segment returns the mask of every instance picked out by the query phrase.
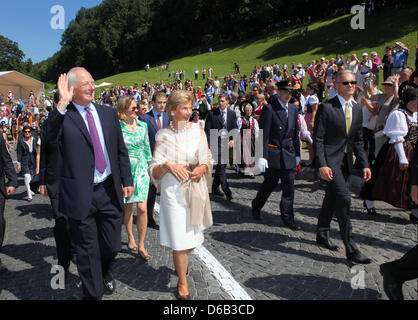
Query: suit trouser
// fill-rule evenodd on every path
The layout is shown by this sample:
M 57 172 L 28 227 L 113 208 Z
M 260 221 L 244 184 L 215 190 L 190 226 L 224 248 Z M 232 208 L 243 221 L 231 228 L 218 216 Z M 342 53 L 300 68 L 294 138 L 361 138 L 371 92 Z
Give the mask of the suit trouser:
M 58 263 L 60 265 L 65 269 L 68 269 L 70 265 L 72 251 L 75 251 L 75 248 L 72 248 L 71 242 L 71 238 L 68 219 L 67 217 L 58 211 L 58 197 L 50 196 L 50 199 L 53 213 L 53 217 L 55 221 L 53 232 L 56 244 Z M 47 186 L 48 194 L 51 194 L 49 189 Z
M 77 220 L 69 218 L 72 241 L 76 248 L 78 272 L 82 282 L 83 291 L 85 298 L 101 299 L 103 292 L 103 277 L 109 270 L 112 262 L 121 248 L 121 236 L 122 214 L 117 196 L 112 183 L 105 185 L 99 185 L 94 187 L 93 196 L 89 214 L 81 220 Z
M 147 211 L 148 221 L 151 221 L 149 220 L 154 219 L 153 216 L 154 209 L 157 191 L 155 186 L 154 185 L 150 183 L 149 188 L 148 196 L 147 201 Z
M 5 201 L 6 201 L 5 197 L 1 194 L 0 195 L 0 253 L 1 251 L 4 239 L 6 226 L 6 222 L 4 217 Z
M 232 196 L 232 193 L 229 187 L 226 177 L 226 164 L 218 164 L 217 166 L 216 164 L 216 169 L 212 186 L 212 192 L 218 189 L 219 185 L 220 185 L 222 189 L 226 196 Z
M 352 228 L 349 215 L 351 201 L 351 197 L 349 189 L 347 162 L 347 157 L 344 156 L 343 166 L 339 168 L 332 168 L 333 176 L 333 180 L 327 184 L 325 195 L 318 219 L 317 232 L 325 234 L 328 236 L 333 215 L 335 214 L 338 220 L 340 230 L 343 242 L 346 248 L 346 253 L 351 254 L 358 250 L 358 249 L 352 238 Z
M 388 263 L 386 263 L 393 277 L 398 281 L 403 282 L 414 279 L 418 278 L 418 244 L 411 249 L 403 256 L 399 259 Z
M 280 208 L 281 216 L 282 220 L 287 223 L 294 222 L 294 210 L 293 206 L 294 200 L 294 181 L 295 173 L 294 169 L 289 170 L 285 169 L 267 168 L 264 176 L 264 180 L 255 198 L 252 203 L 252 208 L 257 211 L 260 211 L 263 207 L 270 195 L 274 190 L 278 184 L 280 178 L 281 182 L 282 196 L 280 204 Z

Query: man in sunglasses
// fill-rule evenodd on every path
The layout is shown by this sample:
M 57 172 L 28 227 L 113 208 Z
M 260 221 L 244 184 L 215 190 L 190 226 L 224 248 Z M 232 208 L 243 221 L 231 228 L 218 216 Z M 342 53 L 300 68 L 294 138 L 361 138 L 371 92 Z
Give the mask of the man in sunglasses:
M 352 236 L 352 226 L 349 218 L 350 202 L 351 202 L 348 179 L 353 170 L 353 153 L 363 169 L 363 177 L 366 182 L 371 178 L 371 173 L 365 152 L 363 148 L 362 125 L 362 111 L 353 98 L 356 83 L 355 76 L 350 70 L 339 71 L 336 77 L 335 86 L 337 90 L 337 96 L 325 103 L 320 105 L 315 119 L 314 132 L 314 145 L 315 161 L 319 169 L 320 177 L 327 182 L 326 192 L 318 219 L 316 240 L 319 245 L 333 251 L 338 251 L 338 247 L 332 244 L 329 238 L 330 223 L 335 212 L 340 228 L 342 239 L 346 249 L 347 258 L 350 262 L 363 264 L 367 264 L 372 261 L 361 253 L 354 242 Z

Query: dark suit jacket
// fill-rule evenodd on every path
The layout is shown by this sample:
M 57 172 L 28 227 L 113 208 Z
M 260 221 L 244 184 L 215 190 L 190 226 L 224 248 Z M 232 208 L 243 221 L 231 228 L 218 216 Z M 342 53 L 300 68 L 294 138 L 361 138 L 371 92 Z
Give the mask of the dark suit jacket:
M 17 175 L 11 158 L 9 153 L 8 153 L 6 145 L 3 137 L 0 133 L 0 192 L 5 199 L 7 197 L 6 190 L 7 187 L 12 186 L 17 187 L 18 185 L 17 179 Z M 6 177 L 8 181 L 6 182 Z
M 59 211 L 72 219 L 83 220 L 89 213 L 93 194 L 95 163 L 93 147 L 88 129 L 80 114 L 72 103 L 67 108 L 67 112 L 64 116 L 56 109 L 49 114 L 46 144 L 58 144 L 61 159 L 61 171 L 59 185 Z M 124 205 L 122 187 L 133 186 L 133 181 L 130 169 L 130 162 L 116 111 L 112 108 L 95 105 L 100 119 L 111 168 L 114 188 L 118 199 L 121 211 Z
M 318 168 L 327 166 L 331 168 L 337 168 L 341 167 L 344 156 L 345 148 L 347 145 L 349 172 L 352 172 L 353 167 L 352 160 L 352 152 L 355 155 L 357 160 L 362 168 L 368 168 L 369 164 L 363 147 L 362 124 L 362 110 L 355 102 L 352 107 L 352 122 L 350 131 L 348 136 L 346 132 L 345 115 L 337 95 L 336 97 L 327 102 L 319 105 L 315 119 L 314 132 L 314 145 L 315 161 Z
M 49 119 L 46 119 L 45 124 L 41 127 L 40 136 L 41 140 L 40 157 L 40 185 L 46 185 L 48 188 L 48 195 L 52 198 L 56 198 L 59 190 L 60 163 L 61 163 L 59 144 L 57 143 L 47 143 L 47 134 Z
M 140 120 L 146 123 L 147 123 L 150 146 L 152 154 L 154 153 L 155 143 L 155 137 L 157 133 L 158 129 L 158 127 L 153 114 L 152 110 L 139 117 L 139 121 Z M 162 114 L 162 128 L 166 128 L 169 124 L 170 123 L 170 119 L 165 111 Z
M 219 130 L 223 129 L 223 119 L 219 107 L 210 111 L 205 122 L 205 127 L 204 129 L 207 137 L 209 148 L 210 146 L 210 129 L 215 129 Z M 230 131 L 234 129 L 238 129 L 237 124 L 236 113 L 228 108 L 227 109 L 227 116 L 226 131 Z M 218 139 L 218 145 L 220 148 L 220 136 Z M 229 141 L 233 140 L 233 136 L 229 137 Z
M 24 167 L 29 168 L 36 168 L 37 144 L 37 139 L 36 137 L 32 137 L 32 152 L 29 151 L 29 146 L 25 142 L 23 137 L 19 137 L 16 149 L 17 155 L 17 160 L 20 164 L 23 170 Z
M 288 104 L 288 115 L 278 99 L 278 95 L 273 95 L 269 100 L 269 104 L 263 107 L 259 121 L 259 126 L 263 131 L 263 158 L 267 159 L 269 168 L 282 169 L 286 169 L 288 170 L 296 168 L 296 157 L 300 157 L 299 125 L 298 124 L 298 110 L 296 106 L 292 104 Z

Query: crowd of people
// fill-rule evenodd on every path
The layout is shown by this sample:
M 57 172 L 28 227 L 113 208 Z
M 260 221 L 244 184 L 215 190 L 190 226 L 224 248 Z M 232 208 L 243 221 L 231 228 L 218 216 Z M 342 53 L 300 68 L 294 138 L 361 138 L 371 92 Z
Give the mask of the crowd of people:
M 203 231 L 213 223 L 209 194 L 232 201 L 234 197 L 225 175 L 228 167 L 250 177 L 263 173 L 264 180 L 251 204 L 251 214 L 256 221 L 262 220 L 261 210 L 279 181 L 282 192 L 280 211 L 284 226 L 296 232 L 302 229 L 295 219 L 293 207 L 295 175 L 300 174 L 302 165 L 316 171 L 327 184 L 325 196 L 318 220 L 316 239 L 318 245 L 333 251 L 340 249 L 329 238 L 330 225 L 333 215 L 337 217 L 348 261 L 365 265 L 372 261 L 359 250 L 353 239 L 350 218 L 350 194 L 347 178 L 359 169 L 365 182 L 361 194 L 367 215 L 377 215 L 373 200 L 380 200 L 410 211 L 410 221 L 416 223 L 418 219 L 416 181 L 411 183 L 410 172 L 416 169 L 417 111 L 417 71 L 407 66 L 409 49 L 399 41 L 387 49 L 381 60 L 376 52 L 363 53 L 361 62 L 354 53 L 346 59 L 341 55 L 328 59 L 314 60 L 304 67 L 300 64 L 255 66 L 249 76 L 238 73 L 224 76 L 222 85 L 218 75 L 212 80 L 212 70 L 208 74 L 204 88 L 194 86 L 193 80 L 175 79 L 169 83 L 161 83 L 105 88 L 96 99 L 94 79 L 85 68 L 75 68 L 60 76 L 54 99 L 42 97 L 38 100 L 31 95 L 26 104 L 20 100 L 14 100 L 12 92 L 1 102 L 0 123 L 3 129 L 0 143 L 3 165 L 0 177 L 4 186 L 6 176 L 9 182 L 0 195 L 2 242 L 5 228 L 2 205 L 17 185 L 16 173 L 10 165 L 9 151 L 17 150 L 18 170 L 24 177 L 29 202 L 37 191 L 50 197 L 55 221 L 54 233 L 59 264 L 67 271 L 71 260 L 77 264 L 85 299 L 101 299 L 103 293 L 111 293 L 116 289 L 110 267 L 121 247 L 121 228 L 124 223 L 128 236 L 128 249 L 145 262 L 152 259 L 145 247 L 146 227 L 160 228 L 160 244 L 171 248 L 176 272 L 179 278 L 176 292 L 178 299 L 190 299 L 187 281 L 188 254 L 203 242 Z M 381 268 L 386 283 L 385 288 L 390 298 L 402 298 L 401 286 L 406 277 L 397 276 L 393 265 Z M 409 273 L 416 278 L 416 246 L 402 262 L 394 265 L 414 271 Z M 154 220 L 154 205 L 158 191 L 160 195 L 160 226 Z M 304 143 L 309 151 L 309 161 L 301 163 L 301 150 Z M 137 242 L 132 229 L 134 207 L 137 213 Z M 39 174 L 39 186 L 34 190 L 33 178 Z M 383 78 L 383 92 L 378 89 L 379 77 Z

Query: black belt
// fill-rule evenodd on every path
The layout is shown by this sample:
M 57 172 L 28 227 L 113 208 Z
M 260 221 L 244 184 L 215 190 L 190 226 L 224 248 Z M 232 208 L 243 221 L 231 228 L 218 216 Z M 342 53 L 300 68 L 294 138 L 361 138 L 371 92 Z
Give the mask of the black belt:
M 112 175 L 110 175 L 106 178 L 107 179 L 99 183 L 93 183 L 93 185 L 95 188 L 101 186 L 103 186 L 104 187 L 109 185 L 113 183 Z

